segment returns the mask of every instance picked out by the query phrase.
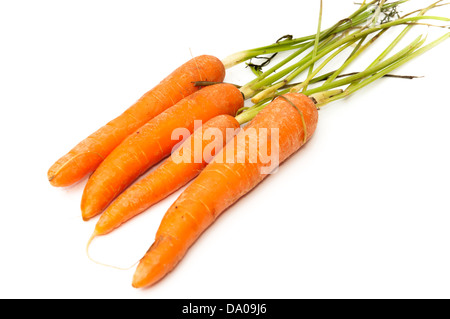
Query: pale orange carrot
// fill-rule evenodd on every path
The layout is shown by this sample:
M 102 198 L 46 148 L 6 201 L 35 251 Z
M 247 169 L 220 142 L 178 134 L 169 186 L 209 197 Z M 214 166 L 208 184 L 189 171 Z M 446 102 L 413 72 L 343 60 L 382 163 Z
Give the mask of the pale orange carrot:
M 146 210 L 150 207 L 186 184 L 200 173 L 200 172 L 210 161 L 215 154 L 221 150 L 228 140 L 234 136 L 240 126 L 236 119 L 229 115 L 219 115 L 206 122 L 182 143 L 179 148 L 156 169 L 144 178 L 127 189 L 115 200 L 111 204 L 101 215 L 96 225 L 92 238 L 96 236 L 107 234 L 128 220 Z M 207 148 L 211 148 L 211 153 Z M 176 153 L 178 157 L 174 157 Z
M 252 156 L 249 151 L 254 145 L 250 144 L 251 139 L 241 137 L 251 130 L 256 130 L 257 154 L 261 153 L 263 148 L 267 150 L 274 150 L 270 157 L 278 156 L 280 163 L 297 151 L 312 135 L 315 130 L 318 119 L 318 112 L 312 100 L 303 94 L 295 93 L 289 93 L 275 99 L 267 106 L 237 135 L 225 147 L 213 160 L 182 193 L 165 214 L 155 237 L 155 241 L 140 262 L 134 275 L 132 285 L 137 288 L 151 285 L 158 281 L 174 268 L 197 238 L 209 227 L 222 212 L 261 182 L 269 173 L 262 173 L 262 169 L 272 165 L 258 157 L 253 163 L 248 156 Z M 266 135 L 265 139 L 260 136 L 261 131 Z M 245 156 L 245 160 L 239 160 L 240 156 Z M 278 143 L 276 143 L 277 136 L 274 132 L 278 132 Z M 231 152 L 231 160 L 226 160 Z
M 215 84 L 204 88 L 182 100 L 151 120 L 124 140 L 100 165 L 88 181 L 84 190 L 81 203 L 82 217 L 87 220 L 99 214 L 127 187 L 142 174 L 146 172 L 149 168 L 169 155 L 173 147 L 180 141 L 172 139 L 172 131 L 178 128 L 186 128 L 192 133 L 194 129 L 194 120 L 205 122 L 214 117 L 223 114 L 234 115 L 243 105 L 243 97 L 241 93 L 233 84 Z
M 78 144 L 74 148 L 52 165 L 48 172 L 48 179 L 53 186 L 61 187 L 73 184 L 95 170 L 111 151 L 117 146 L 128 136 L 154 117 L 184 98 L 200 89 L 194 85 L 194 81 L 223 81 L 225 74 L 225 69 L 220 60 L 213 56 L 203 55 L 192 59 L 178 68 L 155 87 L 146 93 L 134 104 L 123 113 L 89 136 Z

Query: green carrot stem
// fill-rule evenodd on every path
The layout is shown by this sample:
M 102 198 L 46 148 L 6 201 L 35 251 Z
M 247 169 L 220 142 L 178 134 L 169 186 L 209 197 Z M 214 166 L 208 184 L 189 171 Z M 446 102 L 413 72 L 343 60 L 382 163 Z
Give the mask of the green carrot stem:
M 305 51 L 312 46 L 312 42 L 305 45 L 304 47 L 293 53 L 285 59 L 262 74 L 260 76 L 244 85 L 241 89 L 241 93 L 242 92 L 246 98 L 250 98 L 254 96 L 261 87 L 258 83 L 264 83 L 267 85 L 269 85 L 283 77 L 293 71 L 297 66 L 305 63 L 311 59 L 312 51 L 306 55 L 298 62 L 293 66 L 288 67 L 275 74 L 270 75 L 297 56 Z M 323 40 L 323 41 L 319 46 L 318 52 L 321 52 L 328 45 L 338 40 L 334 39 L 334 35 L 330 35 L 327 39 Z M 256 88 L 255 85 L 259 85 Z
M 307 91 L 305 89 L 313 77 L 319 72 L 333 59 L 339 54 L 357 41 L 355 40 L 347 42 L 347 43 L 336 50 L 323 61 L 306 79 L 300 84 L 292 88 L 291 91 L 299 91 L 303 89 L 303 91 Z
M 427 45 L 422 47 L 407 55 L 397 61 L 391 65 L 362 81 L 353 86 L 348 88 L 342 93 L 326 99 L 320 104 L 316 107 L 322 107 L 322 106 L 331 102 L 345 97 L 364 87 L 378 79 L 414 58 L 424 53 L 433 48 L 445 40 L 450 37 L 450 32 L 449 32 L 432 42 Z
M 348 65 L 352 62 L 362 53 L 374 42 L 385 32 L 389 29 L 383 29 L 377 34 L 371 38 L 368 42 L 361 46 L 361 45 L 366 38 L 366 37 L 361 38 L 361 39 L 358 45 L 355 49 L 350 55 L 340 68 L 339 68 L 323 83 L 326 84 L 330 83 L 333 81 L 337 78 Z
M 397 61 L 410 53 L 415 49 L 424 43 L 425 39 L 421 40 L 422 36 L 419 36 L 407 46 L 388 59 L 377 65 L 360 72 L 355 73 L 348 76 L 342 79 L 334 81 L 330 83 L 324 84 L 322 86 L 307 90 L 308 91 L 302 92 L 307 95 L 330 90 L 334 88 L 353 83 L 363 78 L 370 76 L 375 73 L 376 73 Z M 288 92 L 293 89 L 285 89 L 277 94 L 283 94 Z
M 425 39 L 421 39 L 423 36 L 419 36 L 407 46 L 394 55 L 382 62 L 377 65 L 358 73 L 339 80 L 336 80 L 332 82 L 313 89 L 307 91 L 305 94 L 310 94 L 322 91 L 326 91 L 343 85 L 350 84 L 355 81 L 371 75 L 383 69 L 402 58 L 408 54 L 413 50 L 424 43 Z
M 270 72 L 266 73 L 264 78 L 257 79 L 251 83 L 253 92 L 261 91 L 251 100 L 259 102 L 250 107 L 243 108 L 235 118 L 242 124 L 250 120 L 269 103 L 274 95 L 281 95 L 293 90 L 295 91 L 301 88 L 306 88 L 308 84 L 326 80 L 322 86 L 304 91 L 305 95 L 320 97 L 317 103 L 318 107 L 347 96 L 378 79 L 384 76 L 401 65 L 434 47 L 449 37 L 450 32 L 422 48 L 425 39 L 419 36 L 407 46 L 392 56 L 386 59 L 386 57 L 411 28 L 413 23 L 420 20 L 429 20 L 450 21 L 447 17 L 424 16 L 426 11 L 436 6 L 440 0 L 421 10 L 418 16 L 412 17 L 404 17 L 374 26 L 369 26 L 380 12 L 372 10 L 362 11 L 368 9 L 367 5 L 362 5 L 359 12 L 354 13 L 357 19 L 374 17 L 368 24 L 358 31 L 348 34 L 354 21 L 341 21 L 333 26 L 333 30 L 328 29 L 321 32 L 319 27 L 321 22 L 319 17 L 318 31 L 313 39 L 311 36 L 303 46 L 309 48 L 314 44 L 313 50 L 300 61 L 274 74 Z M 366 69 L 361 72 L 350 74 L 341 79 L 336 79 L 343 77 L 342 71 L 372 43 L 391 27 L 404 24 L 408 26 L 397 37 Z M 336 70 L 320 76 L 315 75 L 333 58 L 356 41 L 360 42 L 340 67 Z M 288 83 L 308 67 L 310 68 L 306 80 L 292 87 Z M 331 52 L 333 53 L 314 70 L 314 63 Z M 371 4 L 379 2 L 378 8 L 386 8 L 385 1 L 372 1 Z M 347 32 L 335 39 L 335 31 L 340 29 Z M 375 32 L 379 32 L 366 43 L 364 43 L 367 36 Z M 283 66 L 288 62 L 281 61 L 276 69 Z M 344 91 L 335 88 L 348 85 Z M 333 38 L 324 38 L 324 34 L 333 35 Z M 272 93 L 268 95 L 261 94 L 265 91 Z M 328 40 L 327 44 L 321 41 Z M 397 4 L 406 1 L 398 1 Z M 282 81 L 276 82 L 284 77 Z
M 273 76 L 267 77 L 267 78 L 252 85 L 252 90 L 257 90 L 274 82 L 275 78 L 289 74 L 284 81 L 286 84 L 297 76 L 312 64 L 340 46 L 346 43 L 346 42 L 356 40 L 375 32 L 408 22 L 423 19 L 430 19 L 446 21 L 450 21 L 448 18 L 432 16 L 417 16 L 415 17 L 405 18 L 385 23 L 365 30 L 360 32 L 356 32 L 346 36 L 343 38 L 328 45 L 314 58 L 307 61 L 303 61 L 297 63 Z M 273 87 L 265 88 L 269 93 L 273 91 Z M 279 83 L 275 83 L 274 86 L 279 87 Z
M 343 93 L 343 90 L 341 89 L 334 89 L 332 90 L 320 92 L 313 94 L 309 95 L 310 99 L 312 99 L 316 105 L 323 102 L 332 97 L 339 94 Z
M 342 66 L 338 68 L 335 72 L 331 74 L 325 82 L 324 84 L 326 84 L 332 82 L 359 54 L 357 53 L 360 52 L 360 49 L 362 45 L 366 38 L 367 37 L 362 37 L 364 38 L 361 38 L 356 46 L 342 65 Z
M 247 106 L 242 108 L 238 110 L 237 114 L 257 108 L 266 103 L 266 102 L 271 100 L 271 98 L 266 98 L 255 104 L 251 106 Z M 316 77 L 311 80 L 310 84 L 316 83 L 322 81 L 324 81 L 336 71 L 332 71 L 325 74 Z M 403 75 L 389 74 L 385 74 L 384 77 L 389 77 L 405 79 L 412 79 L 421 77 L 422 76 Z M 288 93 L 291 90 L 289 89 L 301 83 L 294 83 L 292 84 L 287 84 L 283 87 L 281 91 L 279 91 L 277 95 Z M 336 77 L 338 78 L 346 77 L 358 74 L 359 72 L 350 72 L 352 73 L 340 74 Z M 317 88 L 310 91 L 311 95 L 316 94 L 313 92 L 317 92 Z
M 336 80 L 323 86 L 305 91 L 304 94 L 310 96 L 314 94 L 331 90 L 334 88 L 348 84 L 350 84 L 356 80 L 370 76 L 367 80 L 361 81 L 355 88 L 325 99 L 321 102 L 319 106 L 323 106 L 324 104 L 346 96 L 373 81 L 367 81 L 374 78 L 374 73 L 379 78 L 386 75 L 393 70 L 400 65 L 422 53 L 430 49 L 450 36 L 450 32 L 422 49 L 415 51 L 413 51 L 424 43 L 425 39 L 421 40 L 421 36 L 418 37 L 409 45 L 388 59 L 387 59 L 378 65 L 361 72 L 349 76 L 341 80 Z M 255 105 L 237 116 L 236 119 L 242 124 L 252 119 L 270 102 L 271 98 L 266 98 Z M 290 91 L 289 87 L 277 93 L 277 95 L 281 95 Z M 323 79 L 325 75 L 318 77 Z
M 254 83 L 251 87 L 255 91 L 272 84 L 281 78 L 290 74 L 283 82 L 285 84 L 289 82 L 308 67 L 328 53 L 332 51 L 329 47 L 336 48 L 334 44 L 341 41 L 338 39 L 333 39 L 330 43 L 324 46 L 317 51 L 316 57 L 312 58 L 312 52 L 305 56 L 303 59 L 273 75 Z M 279 86 L 279 82 L 274 85 Z
M 247 99 L 248 98 L 252 97 L 255 93 L 253 89 L 252 90 L 251 85 L 260 81 L 276 71 L 276 70 L 280 68 L 305 51 L 312 45 L 312 42 L 309 42 L 300 47 L 300 48 L 291 54 L 286 58 L 268 70 L 259 75 L 258 77 L 253 80 L 242 86 L 241 91 L 244 95 Z
M 420 12 L 425 12 L 432 8 L 440 7 L 441 6 L 447 5 L 450 3 L 438 4 L 444 0 L 439 0 L 433 3 L 429 6 L 425 8 L 415 10 L 404 15 L 400 18 L 404 18 L 415 13 Z
M 229 56 L 222 60 L 223 64 L 228 68 L 243 62 L 259 55 L 280 52 L 299 48 L 299 45 L 306 42 L 314 40 L 317 35 L 306 36 L 289 40 L 285 40 L 277 43 L 252 49 L 237 52 Z M 374 10 L 369 7 L 380 0 L 374 0 L 367 4 L 362 6 L 347 18 L 341 20 L 336 24 L 320 33 L 321 38 L 325 37 L 331 34 L 337 34 L 356 26 L 368 20 L 373 15 Z M 409 0 L 401 0 L 386 4 L 382 8 L 382 10 L 387 10 Z
M 411 29 L 413 25 L 407 25 L 402 31 L 377 58 L 367 67 L 370 68 L 376 65 L 382 61 L 404 37 L 410 30 Z M 419 12 L 417 16 L 422 16 L 429 10 L 437 6 L 439 2 L 443 0 L 439 0 L 427 7 L 416 11 L 415 12 Z M 354 86 L 359 82 L 357 81 L 356 81 L 351 84 L 350 83 L 350 87 Z M 404 15 L 403 18 L 413 13 L 415 13 L 414 12 Z
M 242 113 L 236 116 L 235 118 L 238 122 L 241 125 L 250 121 L 269 103 L 270 103 L 271 99 L 266 99 L 264 102 L 260 103 L 259 107 L 253 108 Z
M 311 58 L 312 57 L 314 59 L 317 53 L 317 49 L 319 41 L 321 29 L 322 16 L 323 8 L 323 2 L 324 1 L 320 0 L 320 5 L 318 23 L 317 31 L 314 43 L 314 45 Z M 311 64 L 308 74 L 308 78 L 304 85 L 304 89 L 306 89 L 308 84 L 309 80 L 315 76 L 310 74 L 313 74 L 314 68 L 314 64 Z
M 369 66 L 369 68 L 377 64 L 385 58 L 392 50 L 403 38 L 412 27 L 414 25 L 407 25 L 402 31 L 394 40 Z M 443 0 L 440 0 L 421 10 L 418 14 L 418 16 L 422 16 L 429 10 L 436 6 L 436 4 L 442 1 Z

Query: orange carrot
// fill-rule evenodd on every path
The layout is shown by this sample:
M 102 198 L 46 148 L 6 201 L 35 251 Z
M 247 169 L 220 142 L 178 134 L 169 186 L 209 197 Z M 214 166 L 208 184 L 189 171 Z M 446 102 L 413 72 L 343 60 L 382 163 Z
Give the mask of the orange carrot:
M 261 173 L 261 169 L 270 165 L 261 160 L 249 161 L 249 150 L 252 146 L 248 138 L 242 138 L 251 128 L 258 132 L 257 139 L 258 143 L 257 148 L 258 154 L 265 147 L 272 149 L 272 144 L 275 138 L 269 129 L 278 129 L 279 145 L 271 155 L 277 155 L 280 163 L 295 152 L 311 137 L 317 125 L 318 115 L 315 105 L 307 96 L 297 93 L 289 93 L 277 98 L 267 106 L 238 134 L 218 153 L 214 159 L 182 193 L 165 214 L 155 237 L 155 241 L 140 262 L 134 275 L 132 285 L 137 288 L 154 284 L 172 270 L 203 231 L 208 228 L 223 211 L 252 189 L 266 177 L 269 173 Z M 266 139 L 262 139 L 258 134 L 266 130 Z M 229 155 L 229 151 L 232 155 L 232 161 L 224 161 Z M 245 149 L 245 161 L 239 159 Z
M 101 215 L 96 225 L 92 238 L 96 236 L 107 234 L 131 218 L 141 213 L 189 182 L 207 165 L 215 154 L 220 151 L 229 139 L 233 137 L 240 125 L 236 119 L 229 115 L 219 115 L 206 122 L 183 142 L 174 154 L 179 153 L 180 158 L 169 157 L 155 170 L 147 176 L 127 189 L 115 200 L 111 204 Z M 213 146 L 212 152 L 207 152 L 207 147 L 211 147 L 212 144 Z M 210 131 L 211 129 L 218 130 L 216 133 Z M 201 145 L 198 148 L 196 144 Z
M 178 68 L 150 91 L 145 94 L 122 114 L 102 127 L 78 144 L 69 152 L 52 165 L 48 172 L 48 179 L 53 186 L 62 187 L 71 185 L 80 180 L 88 174 L 95 170 L 108 154 L 128 136 L 151 119 L 176 103 L 199 89 L 193 82 L 198 81 L 223 81 L 225 74 L 225 70 L 221 61 L 214 56 L 203 55 L 192 59 Z
M 82 217 L 87 220 L 102 212 L 111 202 L 118 195 L 136 179 L 152 166 L 170 154 L 173 148 L 179 141 L 172 139 L 172 131 L 178 128 L 186 128 L 192 133 L 194 129 L 194 120 L 200 120 L 204 122 L 218 115 L 224 114 L 235 115 L 238 109 L 243 106 L 243 97 L 240 91 L 234 86 L 230 84 L 216 84 L 204 88 L 182 100 L 151 120 L 124 140 L 100 165 L 88 181 L 84 190 L 81 203 Z

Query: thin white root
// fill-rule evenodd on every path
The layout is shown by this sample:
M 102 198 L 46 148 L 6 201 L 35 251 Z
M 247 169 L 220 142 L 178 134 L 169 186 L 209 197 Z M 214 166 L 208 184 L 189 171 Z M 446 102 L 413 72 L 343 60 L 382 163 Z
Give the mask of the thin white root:
M 102 266 L 108 267 L 119 270 L 128 270 L 132 268 L 138 264 L 140 260 L 137 261 L 132 265 L 128 267 L 119 267 L 112 265 L 106 264 L 95 260 L 90 256 L 89 252 L 89 248 L 93 240 L 96 236 L 97 234 L 94 232 L 88 241 L 88 242 L 86 246 L 86 254 L 91 261 Z

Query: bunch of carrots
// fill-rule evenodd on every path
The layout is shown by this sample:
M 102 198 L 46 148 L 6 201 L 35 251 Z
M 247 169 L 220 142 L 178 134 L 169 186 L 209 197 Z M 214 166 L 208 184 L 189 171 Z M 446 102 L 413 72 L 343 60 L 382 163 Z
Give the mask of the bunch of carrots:
M 160 280 L 175 267 L 191 246 L 222 212 L 265 179 L 270 172 L 262 173 L 262 168 L 270 167 L 270 163 L 258 157 L 256 161 L 250 160 L 249 150 L 256 145 L 257 153 L 270 149 L 282 163 L 310 139 L 318 123 L 318 110 L 328 103 L 345 97 L 384 76 L 396 76 L 389 73 L 412 59 L 436 46 L 450 36 L 448 32 L 426 45 L 424 37 L 420 36 L 396 53 L 389 55 L 404 36 L 417 24 L 425 24 L 421 20 L 450 22 L 448 18 L 425 15 L 428 10 L 444 5 L 440 1 L 400 17 L 396 8 L 407 0 L 388 2 L 380 0 L 362 3 L 355 12 L 326 29 L 321 29 L 322 5 L 321 1 L 317 34 L 297 38 L 285 36 L 275 43 L 258 48 L 235 53 L 223 60 L 207 55 L 195 57 L 178 68 L 121 114 L 82 141 L 52 165 L 48 172 L 48 179 L 52 186 L 63 187 L 71 185 L 91 174 L 83 191 L 81 202 L 82 219 L 86 221 L 100 214 L 89 243 L 96 237 L 107 234 L 190 182 L 164 215 L 152 245 L 139 262 L 131 284 L 136 288 L 149 286 Z M 342 73 L 350 64 L 389 29 L 397 26 L 404 26 L 403 30 L 367 68 L 358 72 Z M 256 78 L 242 86 L 224 82 L 226 69 L 244 62 L 254 73 Z M 340 68 L 318 75 L 329 62 L 345 55 Z M 173 131 L 184 128 L 190 135 L 186 138 L 174 137 Z M 288 56 L 274 64 L 276 53 L 288 50 Z M 240 138 L 251 130 L 257 131 L 256 140 Z M 223 138 L 217 140 L 207 131 L 212 128 L 222 133 Z M 171 154 L 182 152 L 186 161 L 175 161 Z M 158 163 L 158 167 L 142 179 L 135 181 Z M 265 60 L 262 64 L 252 64 L 254 58 Z M 301 82 L 291 83 L 301 75 L 305 75 Z M 211 152 L 204 152 L 213 142 L 214 146 Z M 196 121 L 202 121 L 202 127 L 196 127 Z M 272 136 L 272 128 L 277 130 L 277 136 Z M 243 106 L 247 99 L 251 106 Z M 311 84 L 320 84 L 311 89 Z

